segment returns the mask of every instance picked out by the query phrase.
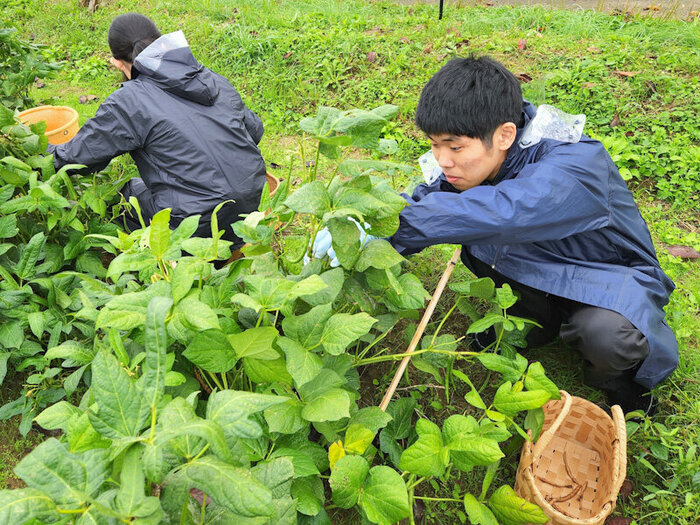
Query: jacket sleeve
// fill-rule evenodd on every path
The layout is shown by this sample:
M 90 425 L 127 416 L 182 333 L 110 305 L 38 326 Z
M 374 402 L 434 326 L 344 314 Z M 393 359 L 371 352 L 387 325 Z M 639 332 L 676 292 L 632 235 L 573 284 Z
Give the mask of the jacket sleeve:
M 417 202 L 427 195 L 436 192 L 450 192 L 454 193 L 459 192 L 447 182 L 444 175 L 439 168 L 435 169 L 440 171 L 440 175 L 430 184 L 422 183 L 415 188 L 411 197 L 406 200 Z
M 243 103 L 243 114 L 245 127 L 256 145 L 259 144 L 264 132 L 264 127 L 260 118 Z
M 57 170 L 67 164 L 82 164 L 88 167 L 84 171 L 91 172 L 98 171 L 105 168 L 111 159 L 122 154 L 139 148 L 142 144 L 131 120 L 126 117 L 113 93 L 98 109 L 94 117 L 86 121 L 74 138 L 65 143 L 49 148 L 49 152 L 54 154 L 54 164 Z
M 467 245 L 490 244 L 500 245 L 562 239 L 574 234 L 604 227 L 609 223 L 608 181 L 612 164 L 602 145 L 593 141 L 587 143 L 557 145 L 537 162 L 525 166 L 515 178 L 503 181 L 493 186 L 481 185 L 459 193 L 434 191 L 411 203 L 400 213 L 400 227 L 391 239 L 392 244 L 402 254 L 414 253 L 430 245 L 439 244 L 458 244 Z

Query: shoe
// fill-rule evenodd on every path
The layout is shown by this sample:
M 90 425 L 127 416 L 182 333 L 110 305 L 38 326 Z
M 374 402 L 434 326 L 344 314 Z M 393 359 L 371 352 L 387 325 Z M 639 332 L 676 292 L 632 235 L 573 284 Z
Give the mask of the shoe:
M 652 417 L 656 413 L 658 406 L 655 396 L 648 390 L 636 383 L 632 383 L 628 386 L 613 390 L 607 390 L 608 403 L 610 406 L 618 404 L 625 414 L 639 411 L 646 417 Z

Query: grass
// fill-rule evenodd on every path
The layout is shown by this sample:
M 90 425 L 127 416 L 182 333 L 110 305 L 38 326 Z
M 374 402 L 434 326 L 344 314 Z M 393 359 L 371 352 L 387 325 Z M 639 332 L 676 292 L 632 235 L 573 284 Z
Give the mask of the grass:
M 667 308 L 668 321 L 678 337 L 682 363 L 672 377 L 656 390 L 661 403 L 658 417 L 639 425 L 629 423 L 629 474 L 634 490 L 615 513 L 633 518 L 635 524 L 692 524 L 700 521 L 700 417 L 699 342 L 700 264 L 672 257 L 664 247 L 678 243 L 700 249 L 700 173 L 699 80 L 700 22 L 521 6 L 517 7 L 451 6 L 443 21 L 437 21 L 435 5 L 398 5 L 385 1 L 337 0 L 266 0 L 232 3 L 222 0 L 111 0 L 92 15 L 76 3 L 56 0 L 8 0 L 3 17 L 37 43 L 46 44 L 46 55 L 65 62 L 65 70 L 32 93 L 37 103 L 65 104 L 77 108 L 83 121 L 93 115 L 99 103 L 78 104 L 80 95 L 95 94 L 101 102 L 118 86 L 119 76 L 107 67 L 106 30 L 115 14 L 134 10 L 149 14 L 164 32 L 182 29 L 200 61 L 232 80 L 248 105 L 262 117 L 267 130 L 260 147 L 267 161 L 282 166 L 275 174 L 299 179 L 307 159 L 299 157 L 298 121 L 322 105 L 369 108 L 388 102 L 400 106 L 399 118 L 383 134 L 398 141 L 401 148 L 396 160 L 412 163 L 429 147 L 411 121 L 422 85 L 448 59 L 470 53 L 491 54 L 528 82 L 523 84 L 524 94 L 535 103 L 551 103 L 569 112 L 587 114 L 586 132 L 602 140 L 628 180 L 652 233 L 663 268 L 678 285 Z M 541 360 L 554 381 L 571 393 L 598 400 L 601 394 L 582 385 L 578 355 L 555 345 L 527 352 L 529 358 Z M 458 384 L 448 400 L 431 378 L 411 368 L 400 394 L 416 396 L 431 417 L 468 410 Z M 0 486 L 12 486 L 10 468 L 41 436 L 19 439 L 12 420 L 0 426 Z M 438 245 L 412 258 L 410 264 L 432 292 L 453 249 Z M 466 520 L 458 503 L 441 501 L 424 502 L 424 523 L 462 523 Z M 450 499 L 456 486 L 478 491 L 470 476 L 464 475 L 436 482 L 424 495 Z M 363 381 L 379 400 L 394 371 L 389 365 L 364 372 Z M 467 319 L 455 314 L 443 330 L 459 336 L 465 331 Z M 500 475 L 503 482 L 512 482 L 518 454 L 515 447 Z M 447 291 L 433 319 L 448 311 L 451 294 Z M 393 349 L 406 347 L 400 334 L 385 342 Z M 470 276 L 460 264 L 452 278 L 453 282 Z M 470 370 L 471 376 L 487 382 L 479 370 Z M 338 522 L 352 523 L 356 516 L 338 517 Z M 518 50 L 519 40 L 526 40 L 526 50 Z M 130 160 L 119 160 L 122 165 L 133 170 Z

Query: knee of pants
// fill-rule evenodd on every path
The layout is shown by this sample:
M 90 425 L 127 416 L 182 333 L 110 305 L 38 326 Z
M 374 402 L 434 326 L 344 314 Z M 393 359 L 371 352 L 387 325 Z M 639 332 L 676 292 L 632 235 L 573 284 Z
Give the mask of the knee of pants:
M 645 336 L 623 316 L 613 311 L 595 307 L 584 307 L 572 314 L 568 321 L 562 324 L 561 333 L 562 340 L 575 346 L 581 353 L 583 358 L 595 368 L 601 370 L 624 371 L 636 368 L 647 356 L 649 352 L 649 346 Z

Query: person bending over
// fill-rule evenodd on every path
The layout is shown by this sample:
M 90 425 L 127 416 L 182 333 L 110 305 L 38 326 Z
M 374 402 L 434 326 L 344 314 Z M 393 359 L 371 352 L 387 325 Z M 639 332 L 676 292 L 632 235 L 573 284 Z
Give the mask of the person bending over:
M 653 414 L 652 388 L 669 376 L 678 364 L 677 342 L 665 319 L 664 309 L 675 286 L 660 268 L 649 232 L 622 177 L 601 143 L 582 134 L 580 140 L 567 138 L 565 122 L 546 128 L 547 114 L 523 99 L 518 79 L 501 64 L 487 57 L 452 59 L 431 78 L 422 91 L 416 113 L 416 124 L 426 135 L 438 165 L 435 182 L 418 186 L 411 197 L 404 195 L 409 204 L 401 213 L 399 229 L 389 240 L 401 255 L 413 254 L 432 244 L 462 244 L 462 262 L 478 277 L 491 277 L 499 287 L 508 282 L 521 298 L 511 310 L 514 315 L 535 319 L 543 328 L 534 327 L 526 337 L 529 346 L 541 346 L 558 336 L 581 352 L 584 360 L 584 382 L 606 392 L 611 404 L 619 404 L 627 412 L 638 409 Z
M 102 103 L 93 118 L 89 119 L 71 141 L 50 148 L 57 169 L 67 164 L 84 164 L 89 172 L 104 169 L 112 158 L 128 152 L 135 161 L 141 177 L 130 180 L 121 191 L 124 197 L 136 196 L 147 225 L 156 212 L 171 207 L 171 227 L 175 227 L 186 217 L 199 214 L 201 218 L 195 236 L 211 236 L 210 222 L 212 212 L 219 203 L 227 201 L 217 214 L 218 222 L 224 231 L 223 238 L 234 242 L 234 249 L 242 245 L 229 226 L 241 215 L 256 210 L 266 179 L 266 166 L 257 145 L 263 134 L 263 123 L 243 102 L 239 94 L 227 79 L 202 66 L 194 57 L 182 32 L 178 31 L 162 36 L 152 21 L 138 12 L 118 15 L 109 27 L 108 42 L 113 57 L 109 61 L 123 73 L 126 82 Z M 126 229 L 140 228 L 135 214 L 125 214 Z

